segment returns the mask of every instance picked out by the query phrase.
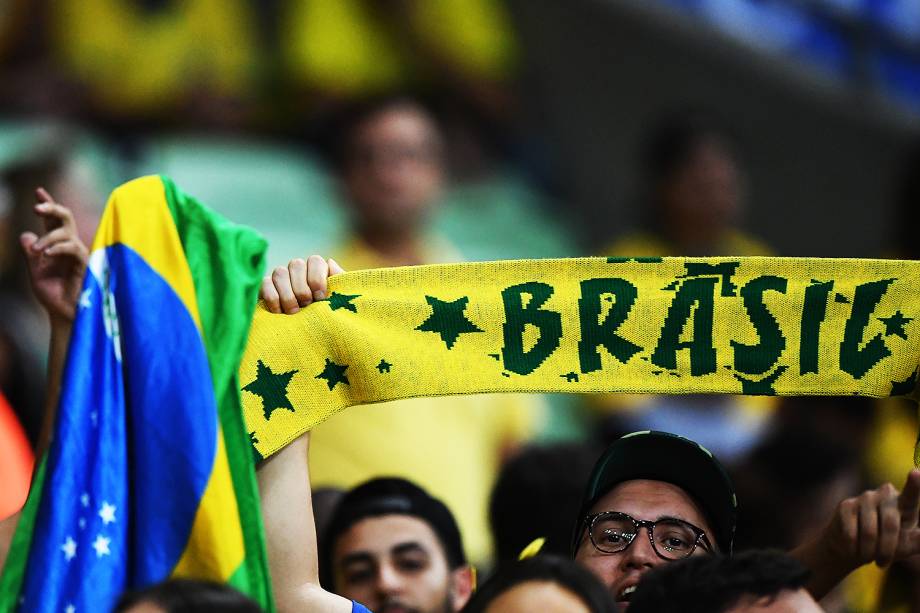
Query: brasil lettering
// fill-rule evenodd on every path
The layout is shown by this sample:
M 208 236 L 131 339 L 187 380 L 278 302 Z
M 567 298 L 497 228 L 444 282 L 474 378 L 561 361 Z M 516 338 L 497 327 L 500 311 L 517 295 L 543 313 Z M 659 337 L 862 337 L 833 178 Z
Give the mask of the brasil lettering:
M 914 342 L 920 304 L 920 262 L 781 258 L 585 258 L 474 263 L 358 271 L 330 279 L 330 298 L 290 317 L 257 311 L 240 374 L 243 402 L 255 449 L 264 456 L 274 452 L 333 413 L 351 405 L 410 397 L 495 392 L 733 393 L 737 394 L 915 396 L 920 352 Z

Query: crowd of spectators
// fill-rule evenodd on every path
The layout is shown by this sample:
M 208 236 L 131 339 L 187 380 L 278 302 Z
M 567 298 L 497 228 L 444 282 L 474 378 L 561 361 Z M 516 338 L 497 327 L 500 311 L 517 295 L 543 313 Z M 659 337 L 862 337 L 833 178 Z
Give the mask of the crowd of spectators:
M 542 396 L 486 395 L 397 401 L 342 411 L 259 469 L 270 550 L 275 543 L 272 525 L 278 508 L 294 506 L 309 521 L 302 550 L 273 564 L 279 608 L 312 602 L 319 610 L 343 610 L 354 601 L 378 612 L 517 611 L 712 611 L 773 610 L 920 611 L 920 556 L 895 556 L 876 543 L 869 555 L 829 573 L 810 546 L 816 535 L 829 535 L 845 500 L 891 506 L 898 496 L 881 483 L 904 483 L 918 429 L 916 407 L 897 399 L 598 395 L 559 402 Z M 129 169 L 150 133 L 168 126 L 294 139 L 318 153 L 348 228 L 322 265 L 325 274 L 345 270 L 462 261 L 464 249 L 431 227 L 450 186 L 478 181 L 509 161 L 537 187 L 547 177 L 519 152 L 515 123 L 516 44 L 503 3 L 489 0 L 291 2 L 274 11 L 246 2 L 68 1 L 33 12 L 16 10 L 0 21 L 0 62 L 10 77 L 0 89 L 0 108 L 91 122 Z M 639 159 L 638 228 L 617 228 L 606 247 L 583 247 L 570 255 L 657 256 L 773 255 L 775 251 L 744 222 L 749 203 L 743 142 L 710 110 L 682 108 L 649 127 Z M 88 180 L 66 135 L 58 133 L 0 168 L 0 385 L 33 446 L 41 439 L 50 329 L 19 252 L 21 233 L 43 233 L 32 211 L 35 187 L 43 186 L 72 212 L 74 238 L 88 245 L 101 204 L 98 185 Z M 176 581 L 125 596 L 118 611 L 258 610 L 256 605 L 220 586 Z M 322 300 L 322 288 L 307 286 L 310 245 L 303 245 L 303 259 L 277 263 L 260 295 L 268 309 L 291 314 L 306 306 L 302 292 Z M 635 431 L 663 431 L 686 437 L 629 453 L 646 467 L 688 453 L 683 469 L 701 462 L 693 479 L 662 465 L 658 473 L 612 474 L 604 459 L 622 451 Z M 920 198 L 916 155 L 906 161 L 897 206 L 898 223 L 883 257 L 917 258 L 912 229 Z M 722 461 L 710 464 L 680 446 L 701 444 Z M 903 499 L 899 508 L 917 527 L 917 501 Z M 559 420 L 567 421 L 567 440 L 559 442 Z M 728 496 L 737 493 L 738 509 L 726 507 Z M 133 32 L 134 43 L 125 47 L 123 32 Z M 564 217 L 561 204 L 544 214 Z M 300 484 L 278 493 L 288 478 Z M 354 45 L 330 44 L 345 37 Z

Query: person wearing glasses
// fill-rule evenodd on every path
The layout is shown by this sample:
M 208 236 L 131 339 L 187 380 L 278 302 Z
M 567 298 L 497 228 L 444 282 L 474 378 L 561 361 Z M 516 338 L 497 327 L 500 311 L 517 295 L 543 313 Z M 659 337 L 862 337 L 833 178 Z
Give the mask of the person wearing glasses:
M 661 565 L 686 558 L 716 554 L 732 556 L 738 504 L 729 476 L 715 457 L 699 444 L 671 433 L 644 431 L 626 435 L 611 444 L 593 468 L 573 531 L 572 550 L 574 559 L 595 574 L 608 588 L 622 608 L 626 608 L 645 573 Z M 820 599 L 857 567 L 874 561 L 881 566 L 920 554 L 920 470 L 912 470 L 901 493 L 891 483 L 842 501 L 824 529 L 788 554 L 810 571 L 806 587 L 815 599 Z
M 645 431 L 627 435 L 611 444 L 595 465 L 582 500 L 580 518 L 573 535 L 572 551 L 576 560 L 602 580 L 621 606 L 627 605 L 643 574 L 658 565 L 692 556 L 717 552 L 731 553 L 736 520 L 737 502 L 730 480 L 718 461 L 700 445 L 682 437 L 662 432 Z

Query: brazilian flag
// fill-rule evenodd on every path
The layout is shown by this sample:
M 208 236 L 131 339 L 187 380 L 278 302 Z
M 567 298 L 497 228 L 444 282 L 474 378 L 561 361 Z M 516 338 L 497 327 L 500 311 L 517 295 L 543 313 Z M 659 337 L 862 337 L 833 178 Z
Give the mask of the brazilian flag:
M 251 446 L 243 423 L 236 372 L 246 341 L 264 262 L 265 240 L 250 229 L 231 224 L 179 190 L 169 179 L 152 175 L 132 181 L 113 191 L 94 241 L 67 356 L 53 442 L 39 466 L 0 581 L 0 610 L 78 612 L 110 610 L 122 592 L 177 577 L 210 579 L 231 584 L 269 609 L 273 608 Z

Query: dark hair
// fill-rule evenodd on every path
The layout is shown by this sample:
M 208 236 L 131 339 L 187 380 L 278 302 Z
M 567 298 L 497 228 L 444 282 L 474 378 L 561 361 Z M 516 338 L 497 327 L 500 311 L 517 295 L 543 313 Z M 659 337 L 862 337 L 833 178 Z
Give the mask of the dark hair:
M 665 116 L 651 130 L 642 150 L 642 160 L 648 184 L 654 185 L 667 178 L 676 170 L 688 161 L 699 146 L 705 143 L 714 141 L 725 147 L 732 153 L 736 153 L 736 139 L 722 121 L 713 112 L 697 109 L 688 109 Z
M 342 173 L 347 167 L 354 142 L 354 134 L 357 128 L 372 118 L 393 109 L 406 109 L 420 113 L 429 119 L 434 125 L 438 126 L 438 120 L 428 104 L 417 98 L 404 94 L 388 93 L 359 99 L 345 105 L 333 113 L 319 133 L 317 138 L 320 150 L 324 152 L 329 164 L 335 172 Z
M 752 550 L 729 557 L 720 555 L 692 557 L 659 566 L 643 577 L 630 602 L 629 613 L 720 613 L 729 609 L 746 596 L 763 597 L 774 597 L 784 590 L 796 590 L 803 587 L 810 573 L 802 564 L 779 551 Z
M 229 586 L 208 581 L 185 579 L 172 579 L 144 589 L 123 594 L 113 611 L 117 613 L 122 613 L 134 606 L 147 601 L 157 605 L 169 613 L 204 613 L 214 611 L 221 611 L 227 613 L 261 613 L 262 609 L 256 602 Z
M 500 567 L 494 575 L 477 590 L 461 613 L 480 613 L 486 609 L 490 603 L 502 594 L 515 586 L 529 582 L 549 582 L 565 588 L 582 600 L 592 613 L 615 613 L 618 609 L 609 592 L 595 576 L 572 560 L 557 556 L 539 555 L 539 556 Z
M 523 548 L 537 538 L 544 537 L 546 541 L 541 551 L 546 554 L 566 555 L 570 554 L 571 520 L 579 512 L 579 500 L 585 489 L 593 463 L 599 453 L 589 446 L 579 443 L 527 447 L 502 468 L 491 495 L 489 517 L 498 563 L 515 561 Z
M 352 526 L 365 519 L 390 515 L 406 515 L 419 518 L 430 526 L 443 547 L 449 568 L 454 570 L 467 564 L 459 529 L 453 516 L 444 503 L 430 495 L 420 487 L 404 479 L 389 477 L 370 480 L 352 489 L 343 496 L 336 507 L 328 526 L 320 550 L 319 570 L 322 586 L 334 591 L 333 553 L 337 539 Z

